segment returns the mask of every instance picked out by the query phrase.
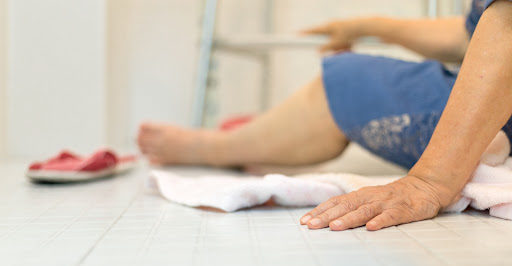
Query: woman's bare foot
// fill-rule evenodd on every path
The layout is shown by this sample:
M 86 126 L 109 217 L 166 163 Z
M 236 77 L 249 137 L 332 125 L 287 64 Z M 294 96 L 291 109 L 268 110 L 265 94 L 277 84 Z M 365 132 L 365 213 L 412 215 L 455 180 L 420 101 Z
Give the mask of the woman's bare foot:
M 217 131 L 186 129 L 161 123 L 143 123 L 140 127 L 138 137 L 138 144 L 141 152 L 147 156 L 151 163 L 167 165 L 174 164 L 217 165 L 222 165 L 222 149 L 225 136 L 222 132 Z

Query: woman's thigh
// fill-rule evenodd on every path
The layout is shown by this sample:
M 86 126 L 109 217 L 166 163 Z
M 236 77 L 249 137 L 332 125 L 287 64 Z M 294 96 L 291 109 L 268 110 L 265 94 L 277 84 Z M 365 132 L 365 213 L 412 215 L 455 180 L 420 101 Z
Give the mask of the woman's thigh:
M 429 141 L 446 103 L 457 75 L 446 70 L 441 63 L 434 61 L 427 61 L 419 63 L 399 60 L 383 57 L 346 53 L 327 58 L 323 61 L 323 79 L 330 110 L 332 115 L 338 126 L 350 140 L 356 142 L 377 155 L 409 169 L 419 159 Z

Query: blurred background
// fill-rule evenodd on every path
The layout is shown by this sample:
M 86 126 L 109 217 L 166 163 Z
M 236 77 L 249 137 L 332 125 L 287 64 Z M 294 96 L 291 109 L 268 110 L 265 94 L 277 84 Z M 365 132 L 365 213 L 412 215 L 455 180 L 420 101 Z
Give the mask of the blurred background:
M 298 30 L 336 18 L 375 15 L 403 17 L 446 16 L 459 15 L 467 12 L 469 1 L 461 0 L 355 0 L 221 0 L 217 1 L 180 0 L 0 0 L 0 157 L 13 159 L 47 156 L 66 148 L 79 152 L 90 152 L 101 146 L 108 146 L 122 150 L 135 150 L 135 138 L 138 124 L 145 120 L 163 121 L 179 125 L 215 127 L 223 119 L 238 114 L 255 114 L 280 102 L 306 82 L 320 73 L 320 56 L 314 47 L 319 40 L 301 40 L 294 37 Z M 421 60 L 418 56 L 394 46 L 385 45 L 369 40 L 355 46 L 358 52 L 380 54 L 412 60 Z

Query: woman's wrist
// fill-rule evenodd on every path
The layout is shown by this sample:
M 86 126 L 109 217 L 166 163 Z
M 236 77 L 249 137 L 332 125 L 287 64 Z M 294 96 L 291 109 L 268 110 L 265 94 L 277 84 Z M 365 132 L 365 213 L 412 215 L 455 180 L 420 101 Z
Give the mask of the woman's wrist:
M 454 199 L 458 196 L 469 179 L 470 175 L 465 171 L 460 171 L 461 169 L 456 165 L 446 165 L 442 162 L 422 157 L 408 173 L 409 176 L 413 176 L 422 180 L 429 184 L 437 191 L 442 207 L 446 207 L 450 205 Z
M 342 31 L 347 38 L 353 41 L 359 38 L 370 36 L 375 36 L 379 30 L 377 30 L 379 22 L 385 18 L 375 17 L 362 17 L 360 18 L 346 19 L 334 21 L 331 25 L 337 30 Z
M 393 29 L 392 24 L 393 19 L 384 17 L 366 17 L 364 18 L 354 19 L 357 23 L 357 32 L 359 33 L 359 37 L 365 37 L 369 36 L 374 37 L 378 37 L 384 39 L 388 39 L 387 32 Z

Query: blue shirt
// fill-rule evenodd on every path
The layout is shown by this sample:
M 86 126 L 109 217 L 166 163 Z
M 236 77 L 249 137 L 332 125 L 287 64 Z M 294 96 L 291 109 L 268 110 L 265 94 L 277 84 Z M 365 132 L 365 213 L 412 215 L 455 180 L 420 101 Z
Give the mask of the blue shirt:
M 466 19 L 466 29 L 467 29 L 470 36 L 472 36 L 474 32 L 479 20 L 486 8 L 490 6 L 492 3 L 496 1 L 497 0 L 473 0 L 472 4 L 472 8 Z

